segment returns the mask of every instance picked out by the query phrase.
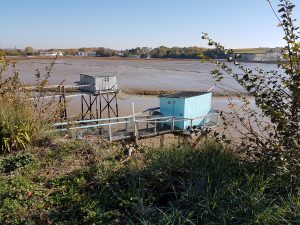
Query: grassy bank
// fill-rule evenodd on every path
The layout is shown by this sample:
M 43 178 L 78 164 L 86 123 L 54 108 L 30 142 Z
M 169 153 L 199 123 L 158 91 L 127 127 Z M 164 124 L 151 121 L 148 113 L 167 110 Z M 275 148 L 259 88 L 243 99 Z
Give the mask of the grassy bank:
M 273 176 L 271 170 L 263 166 L 259 167 L 242 161 L 231 152 L 211 141 L 207 141 L 197 149 L 193 149 L 187 146 L 173 147 L 166 149 L 151 149 L 144 147 L 137 148 L 129 159 L 123 152 L 122 146 L 111 145 L 94 141 L 88 143 L 84 141 L 59 139 L 53 141 L 46 137 L 35 146 L 14 155 L 2 156 L 0 160 L 0 224 L 295 224 L 300 223 L 300 206 L 299 177 L 293 178 L 283 175 Z

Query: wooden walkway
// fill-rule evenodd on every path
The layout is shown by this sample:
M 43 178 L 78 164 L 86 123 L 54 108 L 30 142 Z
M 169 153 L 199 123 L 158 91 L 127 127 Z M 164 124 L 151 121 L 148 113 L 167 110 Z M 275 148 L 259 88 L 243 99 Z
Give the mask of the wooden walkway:
M 182 121 L 188 121 L 192 125 L 195 120 L 199 121 L 199 119 L 203 119 L 203 123 L 197 128 L 200 130 L 204 128 L 211 128 L 219 125 L 219 118 L 220 112 L 212 110 L 209 114 L 203 117 L 190 118 L 168 117 L 155 116 L 139 114 L 123 117 L 119 117 L 100 119 L 89 120 L 73 121 L 63 122 L 54 124 L 55 130 L 60 131 L 69 131 L 74 130 L 77 136 L 82 136 L 84 132 L 88 131 L 90 133 L 101 136 L 104 139 L 111 142 L 123 140 L 128 139 L 142 139 L 159 135 L 170 133 L 189 133 L 189 129 L 193 126 L 190 126 L 186 129 L 181 129 L 175 126 L 176 123 Z

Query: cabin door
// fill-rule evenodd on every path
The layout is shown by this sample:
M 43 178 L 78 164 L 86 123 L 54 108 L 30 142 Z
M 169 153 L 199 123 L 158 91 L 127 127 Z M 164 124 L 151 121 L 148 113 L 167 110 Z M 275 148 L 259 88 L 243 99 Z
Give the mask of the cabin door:
M 174 99 L 172 102 L 172 114 L 174 117 L 181 118 L 183 117 L 183 108 L 180 101 L 178 99 Z M 179 121 L 175 122 L 175 127 L 180 128 L 182 129 L 184 125 L 184 122 L 182 121 Z
M 109 88 L 109 77 L 103 77 L 103 83 L 102 81 L 103 90 L 108 90 Z

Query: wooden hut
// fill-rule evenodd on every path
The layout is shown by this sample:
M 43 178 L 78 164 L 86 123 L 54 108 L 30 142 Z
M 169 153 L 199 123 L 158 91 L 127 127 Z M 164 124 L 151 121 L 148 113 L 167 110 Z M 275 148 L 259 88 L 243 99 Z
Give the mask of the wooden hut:
M 159 96 L 160 102 L 160 111 L 163 116 L 172 116 L 178 118 L 185 118 L 194 119 L 192 123 L 188 120 L 175 122 L 175 127 L 179 128 L 184 129 L 191 125 L 200 125 L 204 122 L 204 118 L 211 110 L 211 103 L 212 93 L 208 92 L 180 92 L 178 93 Z
M 80 74 L 80 80 L 79 84 L 82 85 L 80 88 L 81 91 L 85 91 L 94 93 L 105 92 L 115 92 L 119 90 L 119 89 L 116 76 L 114 75 L 91 74 L 90 74 Z

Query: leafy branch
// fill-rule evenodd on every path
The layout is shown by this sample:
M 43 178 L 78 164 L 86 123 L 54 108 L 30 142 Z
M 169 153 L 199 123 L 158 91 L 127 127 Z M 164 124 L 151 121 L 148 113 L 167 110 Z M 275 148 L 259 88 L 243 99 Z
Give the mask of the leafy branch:
M 277 71 L 265 71 L 259 67 L 253 70 L 246 67 L 239 62 L 240 55 L 235 53 L 232 49 L 227 49 L 221 44 L 213 40 L 204 32 L 202 38 L 208 41 L 208 45 L 215 47 L 216 49 L 225 53 L 227 57 L 227 62 L 211 59 L 208 60 L 220 69 L 211 72 L 217 81 L 221 81 L 224 78 L 223 73 L 230 76 L 246 89 L 249 94 L 255 99 L 255 103 L 258 109 L 254 110 L 249 108 L 250 103 L 244 96 L 242 100 L 243 106 L 237 110 L 232 110 L 231 114 L 234 115 L 235 121 L 228 123 L 228 117 L 224 113 L 223 117 L 225 124 L 235 129 L 239 129 L 242 142 L 239 147 L 252 158 L 261 159 L 275 160 L 281 164 L 282 168 L 287 169 L 291 169 L 300 168 L 300 82 L 300 61 L 299 54 L 300 50 L 299 37 L 296 32 L 299 28 L 294 25 L 295 19 L 292 18 L 292 12 L 295 6 L 288 0 L 280 0 L 279 9 L 277 14 L 269 0 L 267 0 L 280 23 L 280 27 L 283 28 L 286 45 L 282 50 L 282 59 L 277 65 L 284 70 L 283 75 Z M 232 68 L 236 68 L 240 73 L 235 72 Z M 242 127 L 236 126 L 237 120 Z

